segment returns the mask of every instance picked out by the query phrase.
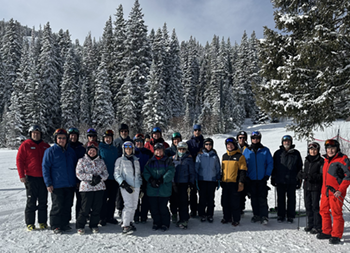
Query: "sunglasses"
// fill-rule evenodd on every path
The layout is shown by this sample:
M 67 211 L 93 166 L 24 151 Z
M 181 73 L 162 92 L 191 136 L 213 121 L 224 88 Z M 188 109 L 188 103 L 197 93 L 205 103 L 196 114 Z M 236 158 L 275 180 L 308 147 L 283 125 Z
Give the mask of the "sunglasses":
M 120 132 L 124 133 L 128 133 L 130 131 L 126 130 L 121 130 Z
M 143 142 L 143 140 L 141 139 L 136 139 L 133 141 L 138 142 Z
M 246 137 L 238 137 L 238 139 L 246 139 Z
M 195 129 L 194 132 L 201 131 L 200 129 Z
M 254 136 L 250 138 L 253 140 L 257 139 L 261 139 L 258 137 L 256 137 Z
M 57 139 L 62 140 L 66 140 L 66 137 L 57 137 Z
M 206 143 L 203 145 L 208 146 L 212 146 L 214 145 L 210 143 Z

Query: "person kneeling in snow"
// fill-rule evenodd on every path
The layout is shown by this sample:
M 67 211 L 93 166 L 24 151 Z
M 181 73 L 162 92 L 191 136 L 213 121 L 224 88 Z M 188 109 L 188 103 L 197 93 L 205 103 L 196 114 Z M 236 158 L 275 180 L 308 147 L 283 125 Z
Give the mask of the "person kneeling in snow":
M 114 176 L 116 180 L 120 186 L 120 191 L 123 198 L 124 203 L 124 207 L 122 211 L 122 222 L 123 234 L 130 234 L 137 230 L 132 223 L 134 216 L 138 203 L 140 188 L 142 184 L 141 172 L 139 160 L 134 154 L 135 152 L 134 144 L 130 141 L 125 141 L 122 147 L 123 151 L 123 156 L 117 159 L 115 166 L 115 171 Z
M 344 231 L 344 221 L 342 211 L 343 201 L 344 203 L 347 188 L 350 183 L 350 162 L 348 157 L 340 152 L 340 146 L 338 141 L 330 139 L 325 142 L 326 153 L 327 152 L 323 168 L 323 180 L 321 194 L 320 214 L 322 218 L 322 233 L 317 234 L 317 239 L 329 239 L 329 244 L 339 244 Z M 333 226 L 332 223 L 331 213 L 333 217 Z

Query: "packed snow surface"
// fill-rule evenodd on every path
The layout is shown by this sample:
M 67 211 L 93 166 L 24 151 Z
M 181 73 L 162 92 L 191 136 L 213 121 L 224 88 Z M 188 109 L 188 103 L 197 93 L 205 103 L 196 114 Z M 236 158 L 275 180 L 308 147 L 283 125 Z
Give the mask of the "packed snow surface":
M 344 208 L 345 229 L 341 245 L 330 245 L 327 240 L 319 240 L 313 235 L 305 233 L 303 229 L 306 223 L 306 218 L 300 218 L 300 230 L 297 229 L 298 223 L 296 218 L 293 224 L 277 223 L 277 219 L 271 219 L 277 214 L 270 214 L 270 222 L 265 226 L 257 223 L 253 224 L 250 220 L 252 216 L 249 198 L 246 204 L 246 212 L 241 220 L 241 224 L 237 227 L 227 224 L 221 224 L 222 210 L 220 203 L 221 189 L 216 192 L 216 203 L 214 219 L 214 223 L 202 222 L 198 219 L 190 219 L 188 230 L 181 230 L 172 223 L 169 230 L 165 232 L 151 230 L 152 223 L 149 217 L 147 224 L 136 224 L 137 230 L 133 235 L 122 235 L 120 226 L 108 224 L 100 229 L 101 234 L 93 234 L 89 231 L 84 235 L 77 235 L 75 228 L 75 218 L 71 222 L 73 231 L 60 235 L 56 235 L 50 230 L 28 232 L 25 227 L 24 216 L 24 211 L 26 200 L 26 193 L 24 185 L 20 181 L 15 166 L 15 159 L 17 151 L 2 149 L 0 153 L 0 167 L 2 176 L 0 178 L 0 252 L 153 252 L 284 252 L 350 252 L 350 218 L 349 211 Z M 262 143 L 270 149 L 272 154 L 278 149 L 283 135 L 293 133 L 285 131 L 285 122 L 272 124 L 244 126 L 243 129 L 249 133 L 255 130 L 262 131 Z M 333 137 L 338 128 L 342 129 L 343 137 L 346 138 L 346 131 L 350 126 L 350 122 L 335 122 L 335 126 L 322 132 L 316 132 L 315 137 L 322 140 Z M 230 134 L 213 135 L 215 148 L 220 156 L 225 152 L 224 141 Z M 306 157 L 306 141 L 300 142 L 295 140 L 296 148 L 301 152 L 302 157 Z M 269 192 L 269 207 L 275 207 L 275 196 L 273 186 Z M 297 194 L 297 210 L 299 207 L 299 198 L 302 193 L 301 189 Z M 49 197 L 49 211 L 51 206 L 50 195 Z M 301 210 L 304 210 L 303 202 L 301 202 Z M 350 201 L 350 193 L 346 196 Z M 234 137 L 236 132 L 231 132 Z

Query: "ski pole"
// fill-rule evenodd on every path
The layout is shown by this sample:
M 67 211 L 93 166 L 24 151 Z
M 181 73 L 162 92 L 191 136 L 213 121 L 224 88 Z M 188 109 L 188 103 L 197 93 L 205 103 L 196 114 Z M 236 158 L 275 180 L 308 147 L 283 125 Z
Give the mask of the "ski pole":
M 299 197 L 299 210 L 298 221 L 298 225 L 297 229 L 299 230 L 300 226 L 299 227 L 300 223 L 300 217 L 301 203 L 301 189 L 299 189 L 299 195 L 298 193 Z
M 274 187 L 275 199 L 275 211 L 277 211 L 277 203 L 276 205 L 277 201 L 277 194 L 276 187 Z
M 350 213 L 350 210 L 339 197 L 336 197 L 343 205 Z M 333 188 L 335 187 L 329 186 L 326 186 L 333 194 L 337 191 Z M 341 195 L 340 195 L 342 198 L 344 200 L 348 203 L 350 203 L 346 198 Z

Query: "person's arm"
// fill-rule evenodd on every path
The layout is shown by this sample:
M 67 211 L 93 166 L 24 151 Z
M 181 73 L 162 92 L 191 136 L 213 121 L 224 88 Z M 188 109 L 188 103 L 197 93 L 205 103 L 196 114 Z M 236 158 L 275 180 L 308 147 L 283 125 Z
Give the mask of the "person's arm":
M 122 157 L 121 157 L 117 159 L 115 163 L 115 168 L 114 177 L 116 181 L 117 181 L 120 186 L 121 184 L 124 180 L 123 176 L 122 175 L 122 166 L 121 161 Z
M 52 149 L 50 148 L 45 150 L 43 159 L 42 166 L 43 178 L 49 192 L 52 193 L 54 189 L 53 186 L 51 171 L 52 167 L 52 154 L 51 156 Z
M 21 145 L 20 145 L 16 158 L 16 163 L 19 176 L 20 180 L 22 183 L 26 183 L 25 170 L 26 165 L 26 161 L 27 157 L 24 143 Z

